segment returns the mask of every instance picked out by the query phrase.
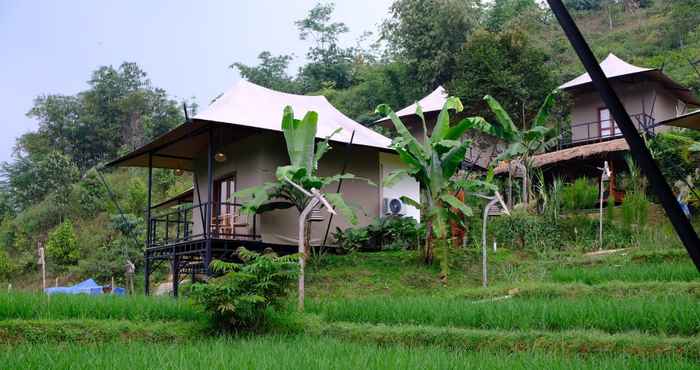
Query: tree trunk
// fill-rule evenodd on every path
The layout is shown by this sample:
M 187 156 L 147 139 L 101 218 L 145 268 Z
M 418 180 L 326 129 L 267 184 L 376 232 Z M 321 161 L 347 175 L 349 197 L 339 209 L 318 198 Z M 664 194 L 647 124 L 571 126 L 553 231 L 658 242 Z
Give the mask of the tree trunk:
M 450 220 L 450 235 L 452 239 L 452 247 L 457 248 L 463 245 L 466 235 L 467 228 L 466 221 L 464 225 L 460 225 L 458 221 Z M 465 195 L 463 190 L 459 190 L 455 195 L 461 202 L 464 202 Z M 451 208 L 451 211 L 456 214 L 459 214 L 460 211 L 454 208 Z
M 427 219 L 426 224 L 426 233 L 425 244 L 423 250 L 423 255 L 424 263 L 428 265 L 432 264 L 433 260 L 433 240 L 432 221 Z

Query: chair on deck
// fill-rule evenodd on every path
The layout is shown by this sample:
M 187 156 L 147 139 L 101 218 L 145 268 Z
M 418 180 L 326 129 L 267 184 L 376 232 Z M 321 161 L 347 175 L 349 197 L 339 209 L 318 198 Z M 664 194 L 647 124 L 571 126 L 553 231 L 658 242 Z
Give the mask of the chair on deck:
M 228 213 L 212 217 L 212 232 L 219 237 L 225 239 L 235 239 L 236 235 L 236 229 L 248 227 L 247 217 L 239 214 L 229 213 Z

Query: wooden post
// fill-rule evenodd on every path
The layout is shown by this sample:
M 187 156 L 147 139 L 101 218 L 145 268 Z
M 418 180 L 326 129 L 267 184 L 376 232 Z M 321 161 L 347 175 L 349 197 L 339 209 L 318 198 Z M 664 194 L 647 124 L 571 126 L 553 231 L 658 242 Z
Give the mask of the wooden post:
M 151 151 L 148 154 L 148 169 L 147 192 L 147 206 L 146 215 L 147 227 L 146 246 L 144 276 L 145 290 L 145 294 L 147 297 L 150 293 L 150 265 L 148 249 L 151 244 L 152 231 L 153 232 L 151 220 L 152 194 L 152 167 L 153 157 Z
M 298 307 L 299 311 L 304 311 L 305 285 L 305 266 L 307 247 L 306 248 L 305 228 L 308 216 L 312 209 L 318 205 L 320 199 L 312 198 L 300 215 L 298 221 L 299 234 L 298 235 L 299 240 L 298 241 L 299 265 L 300 267 L 298 285 L 299 283 L 298 292 Z
M 604 174 L 601 174 L 600 184 L 599 209 L 599 250 L 603 250 L 603 201 L 604 195 L 603 197 L 604 191 Z M 612 194 L 608 195 L 612 197 Z
M 46 288 L 46 280 L 45 259 L 45 251 L 43 247 L 41 242 L 39 242 L 38 245 L 38 254 L 39 256 L 38 261 L 41 266 L 42 278 L 42 293 Z
M 212 258 L 211 224 L 213 211 L 213 207 L 212 203 L 213 199 L 213 158 L 214 154 L 213 137 L 213 131 L 210 127 L 208 133 L 207 180 L 207 203 L 205 207 L 205 229 L 203 232 L 206 238 L 206 242 L 204 262 L 207 277 L 211 275 L 210 266 Z
M 174 297 L 178 297 L 179 284 L 179 257 L 176 253 L 173 257 L 172 274 L 172 279 L 173 295 Z

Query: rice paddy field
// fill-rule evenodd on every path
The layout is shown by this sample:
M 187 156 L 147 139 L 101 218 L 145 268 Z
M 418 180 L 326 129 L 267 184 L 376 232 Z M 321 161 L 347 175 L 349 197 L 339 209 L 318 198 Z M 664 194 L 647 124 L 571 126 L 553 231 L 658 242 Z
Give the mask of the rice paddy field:
M 491 286 L 481 289 L 478 254 L 457 257 L 451 278 L 446 287 L 437 278 L 436 269 L 418 263 L 413 252 L 399 251 L 326 257 L 320 266 L 310 266 L 306 313 L 274 313 L 265 332 L 244 335 L 222 334 L 211 325 L 209 316 L 185 298 L 133 297 L 46 296 L 29 293 L 0 293 L 0 369 L 190 369 L 242 368 L 247 369 L 464 369 L 700 369 L 700 276 L 681 250 L 660 249 L 648 251 L 631 250 L 603 257 L 578 254 L 553 254 L 545 256 L 504 250 L 493 255 L 489 265 Z

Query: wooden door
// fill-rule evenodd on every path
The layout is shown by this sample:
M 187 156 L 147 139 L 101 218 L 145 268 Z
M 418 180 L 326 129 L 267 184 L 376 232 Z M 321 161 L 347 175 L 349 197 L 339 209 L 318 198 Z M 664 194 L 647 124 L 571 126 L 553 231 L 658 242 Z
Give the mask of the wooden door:
M 216 180 L 214 184 L 214 196 L 213 198 L 217 205 L 215 208 L 215 216 L 230 214 L 234 211 L 233 206 L 234 201 L 232 197 L 235 192 L 235 175 L 230 175 Z

